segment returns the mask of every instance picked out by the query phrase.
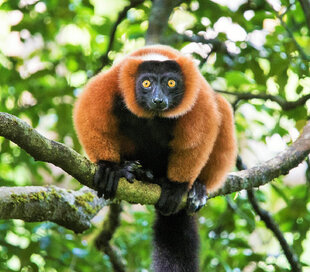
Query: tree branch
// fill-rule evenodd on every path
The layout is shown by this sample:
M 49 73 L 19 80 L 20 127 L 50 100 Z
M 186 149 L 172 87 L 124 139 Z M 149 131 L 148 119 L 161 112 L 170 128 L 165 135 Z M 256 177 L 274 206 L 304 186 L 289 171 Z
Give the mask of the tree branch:
M 187 42 L 185 41 L 190 42 L 206 44 L 210 45 L 212 48 L 212 52 L 222 52 L 229 55 L 233 55 L 227 50 L 227 47 L 224 42 L 219 41 L 221 40 L 215 39 L 207 39 L 200 35 L 192 35 L 180 34 L 176 33 L 166 38 L 165 39 L 164 43 L 169 43 Z
M 97 166 L 87 159 L 70 148 L 62 144 L 47 139 L 20 119 L 7 113 L 0 113 L 0 135 L 12 141 L 28 152 L 32 156 L 38 160 L 52 163 L 61 168 L 69 174 L 74 177 L 81 183 L 91 188 L 94 188 L 92 181 Z M 293 168 L 303 161 L 310 152 L 310 120 L 304 128 L 303 132 L 299 138 L 289 147 L 281 153 L 270 160 L 250 169 L 233 173 L 229 175 L 223 187 L 216 191 L 209 194 L 210 198 L 216 196 L 230 194 L 230 193 L 261 186 L 269 182 L 273 179 L 281 175 L 286 174 Z M 153 205 L 158 201 L 160 194 L 160 187 L 155 184 L 148 184 L 137 180 L 131 184 L 121 177 L 118 188 L 116 198 L 120 200 L 125 200 L 131 203 L 149 204 Z
M 75 151 L 61 143 L 50 140 L 44 137 L 22 120 L 14 116 L 7 113 L 0 113 L 0 135 L 10 140 L 18 145 L 28 153 L 36 160 L 38 160 L 51 163 L 61 168 L 82 183 L 82 184 L 94 189 L 92 185 L 92 180 L 96 170 L 96 166 L 86 158 Z
M 0 219 L 21 219 L 28 222 L 32 222 L 51 221 L 72 230 L 77 233 L 83 232 L 91 226 L 91 220 L 107 202 L 103 198 L 98 198 L 96 192 L 86 187 L 83 188 L 77 191 L 67 190 L 54 186 L 26 186 L 24 187 L 0 187 Z
M 300 3 L 304 13 L 306 22 L 308 29 L 308 33 L 310 33 L 310 1 L 308 0 L 299 0 Z
M 258 202 L 255 196 L 253 189 L 248 189 L 247 192 L 248 198 L 255 212 L 259 215 L 260 219 L 264 222 L 267 228 L 271 230 L 279 242 L 289 263 L 290 263 L 292 271 L 296 271 L 297 272 L 302 271 L 301 268 L 298 258 L 294 251 L 288 244 L 284 237 L 283 233 L 280 231 L 279 227 L 272 217 L 272 215 L 267 211 L 260 207 Z M 247 168 L 240 157 L 238 156 L 237 162 L 237 166 L 238 170 L 246 170 Z
M 215 192 L 211 193 L 209 197 L 214 197 L 220 195 L 225 195 L 234 192 L 240 191 L 245 188 L 246 190 L 263 185 L 271 181 L 278 176 L 287 174 L 288 172 L 302 162 L 310 152 L 310 121 L 308 121 L 302 133 L 298 139 L 289 147 L 279 154 L 273 158 L 269 160 L 251 168 L 244 170 L 238 172 L 232 173 L 228 176 L 224 186 Z
M 276 14 L 277 18 L 279 19 L 282 26 L 285 29 L 289 36 L 291 38 L 300 54 L 301 58 L 306 61 L 310 61 L 310 56 L 306 54 L 302 47 L 299 44 L 295 38 L 293 33 L 284 21 L 283 18 L 283 17 L 288 10 L 289 10 L 290 6 L 288 6 L 286 10 L 283 14 L 279 14 L 273 7 L 270 3 L 267 2 L 271 8 Z
M 284 111 L 294 109 L 305 104 L 310 97 L 310 94 L 301 97 L 295 101 L 288 101 L 279 96 L 275 96 L 267 94 L 256 94 L 248 93 L 232 92 L 220 90 L 216 90 L 216 92 L 230 95 L 237 96 L 237 101 L 244 100 L 257 99 L 270 100 L 275 102 L 279 104 Z
M 150 45 L 153 44 L 164 43 L 163 36 L 164 38 L 164 33 L 167 27 L 169 18 L 173 9 L 177 6 L 183 2 L 180 0 L 153 0 L 153 4 L 151 10 L 149 18 L 149 26 L 146 35 L 146 44 Z
M 104 253 L 108 255 L 112 264 L 114 271 L 119 272 L 124 272 L 125 270 L 125 265 L 123 261 L 117 253 L 110 244 L 110 240 L 111 240 L 117 228 L 119 227 L 120 223 L 120 215 L 122 211 L 122 208 L 120 204 L 118 204 L 114 203 L 110 205 L 110 209 L 108 215 L 103 224 L 103 228 L 101 232 L 97 238 L 96 239 L 95 243 L 98 250 L 102 250 Z
M 247 191 L 248 198 L 255 212 L 259 215 L 260 219 L 264 222 L 267 228 L 271 230 L 279 242 L 289 263 L 290 263 L 292 271 L 297 272 L 302 271 L 299 261 L 297 257 L 297 256 L 293 250 L 288 244 L 279 228 L 277 224 L 273 219 L 270 213 L 260 207 L 254 193 L 252 189 Z

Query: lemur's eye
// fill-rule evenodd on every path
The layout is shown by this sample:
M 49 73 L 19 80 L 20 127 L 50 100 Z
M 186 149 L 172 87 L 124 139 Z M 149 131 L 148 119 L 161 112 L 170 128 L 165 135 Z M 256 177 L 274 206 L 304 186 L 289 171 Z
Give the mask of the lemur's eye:
M 142 86 L 145 88 L 146 88 L 150 87 L 151 83 L 149 80 L 145 80 L 142 82 Z
M 168 81 L 168 85 L 171 89 L 172 88 L 176 86 L 176 84 L 175 80 L 171 79 Z

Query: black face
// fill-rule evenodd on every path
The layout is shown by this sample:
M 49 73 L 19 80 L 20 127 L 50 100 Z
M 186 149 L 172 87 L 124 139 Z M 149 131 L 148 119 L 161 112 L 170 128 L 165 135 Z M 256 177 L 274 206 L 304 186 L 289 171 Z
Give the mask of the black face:
M 181 69 L 177 62 L 169 60 L 167 61 L 146 61 L 139 65 L 136 81 L 136 95 L 138 104 L 144 108 L 145 110 L 154 112 L 154 114 L 169 110 L 179 105 L 183 97 L 184 91 L 184 83 Z

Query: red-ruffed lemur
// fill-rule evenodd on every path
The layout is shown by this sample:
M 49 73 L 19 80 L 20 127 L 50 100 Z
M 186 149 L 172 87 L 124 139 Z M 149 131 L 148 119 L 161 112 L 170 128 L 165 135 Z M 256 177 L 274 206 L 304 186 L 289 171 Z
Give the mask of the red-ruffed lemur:
M 154 228 L 154 240 L 153 267 L 156 272 L 198 271 L 198 237 L 194 218 L 186 213 L 198 210 L 206 201 L 206 191 L 214 190 L 222 185 L 226 174 L 235 163 L 236 148 L 232 110 L 228 102 L 221 96 L 213 91 L 196 67 L 192 59 L 169 47 L 163 46 L 150 46 L 137 50 L 107 71 L 100 73 L 91 80 L 77 102 L 74 112 L 74 121 L 78 136 L 91 161 L 96 162 L 98 166 L 94 182 L 99 194 L 107 198 L 114 198 L 119 178 L 124 177 L 131 181 L 135 178 L 142 178 L 141 169 L 136 167 L 137 161 L 142 165 L 142 169 L 149 169 L 153 175 L 152 182 L 160 184 L 162 188 L 160 199 L 156 205 L 157 217 Z M 187 209 L 177 210 L 183 195 L 188 192 Z

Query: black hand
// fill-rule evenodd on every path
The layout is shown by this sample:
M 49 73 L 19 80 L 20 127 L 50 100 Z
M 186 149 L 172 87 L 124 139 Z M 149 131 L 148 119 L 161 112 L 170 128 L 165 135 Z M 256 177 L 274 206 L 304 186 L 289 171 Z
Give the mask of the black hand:
M 117 163 L 108 161 L 99 161 L 97 170 L 94 177 L 94 185 L 98 193 L 99 198 L 103 195 L 105 199 L 111 199 L 115 197 L 116 192 L 119 180 L 122 177 L 126 178 L 129 182 L 133 182 L 134 177 L 135 179 L 133 164 L 136 162 L 127 162 L 121 165 Z
M 127 167 L 128 171 L 129 171 L 134 174 L 136 180 L 145 181 L 152 182 L 154 178 L 154 177 L 151 171 L 143 169 L 142 166 L 139 161 L 125 161 L 123 165 Z
M 206 189 L 205 185 L 196 180 L 193 185 L 191 189 L 188 194 L 187 203 L 187 212 L 191 214 L 196 212 L 199 210 L 206 204 L 207 200 Z
M 155 206 L 161 213 L 162 214 L 167 216 L 176 213 L 181 202 L 183 195 L 187 192 L 188 184 L 187 182 L 180 183 L 178 182 L 172 182 L 165 178 L 166 179 L 159 181 L 162 185 L 162 189 L 161 194 L 159 200 L 156 204 Z

